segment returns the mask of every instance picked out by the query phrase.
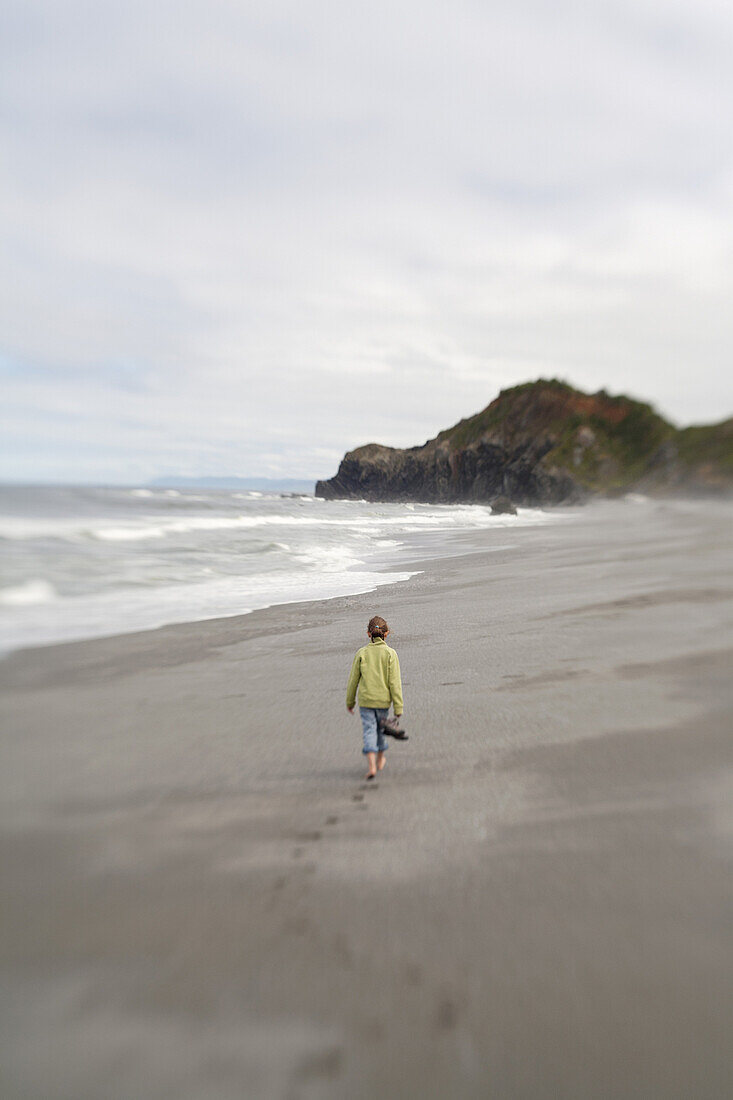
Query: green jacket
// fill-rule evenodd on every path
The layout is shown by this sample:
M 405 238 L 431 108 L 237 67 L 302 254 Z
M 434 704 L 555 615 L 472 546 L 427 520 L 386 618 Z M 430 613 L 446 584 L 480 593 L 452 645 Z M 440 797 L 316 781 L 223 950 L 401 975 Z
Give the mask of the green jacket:
M 398 654 L 379 637 L 364 646 L 356 653 L 348 680 L 346 705 L 348 709 L 354 708 L 358 686 L 360 706 L 371 708 L 388 708 L 393 703 L 395 717 L 403 713 L 403 701 L 400 668 Z

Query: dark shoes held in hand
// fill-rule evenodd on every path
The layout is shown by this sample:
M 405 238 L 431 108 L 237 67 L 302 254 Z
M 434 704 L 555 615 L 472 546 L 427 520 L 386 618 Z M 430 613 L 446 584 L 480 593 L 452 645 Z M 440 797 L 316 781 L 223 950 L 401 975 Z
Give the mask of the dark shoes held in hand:
M 409 740 L 408 736 L 401 727 L 399 718 L 394 716 L 385 718 L 379 722 L 379 729 L 382 734 L 398 740 Z

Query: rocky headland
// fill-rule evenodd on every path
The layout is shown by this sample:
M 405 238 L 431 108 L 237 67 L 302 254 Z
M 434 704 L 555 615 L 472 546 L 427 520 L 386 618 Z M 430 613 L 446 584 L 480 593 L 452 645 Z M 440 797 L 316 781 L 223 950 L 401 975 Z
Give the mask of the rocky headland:
M 502 391 L 486 409 L 440 433 L 423 445 L 402 449 L 371 443 L 346 453 L 334 478 L 317 482 L 315 493 L 320 498 L 439 503 L 492 503 L 503 497 L 521 506 L 580 502 L 593 494 L 614 495 L 626 492 L 727 494 L 733 492 L 733 418 L 714 425 L 678 429 L 648 405 L 624 396 L 612 396 L 603 391 L 588 395 L 558 380 L 539 380 Z

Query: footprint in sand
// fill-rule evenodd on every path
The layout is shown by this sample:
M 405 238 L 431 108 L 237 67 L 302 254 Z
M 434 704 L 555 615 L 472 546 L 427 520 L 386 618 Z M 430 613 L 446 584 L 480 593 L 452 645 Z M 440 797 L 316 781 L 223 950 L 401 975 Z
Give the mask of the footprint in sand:
M 319 1052 L 315 1052 L 306 1056 L 300 1064 L 296 1074 L 296 1082 L 303 1084 L 312 1083 L 322 1079 L 328 1079 L 332 1080 L 338 1077 L 342 1071 L 343 1055 L 341 1049 L 336 1046 Z
M 416 987 L 420 985 L 422 980 L 422 972 L 420 967 L 415 964 L 409 963 L 405 965 L 404 971 L 406 982 L 410 985 Z
M 372 1018 L 362 1025 L 361 1031 L 365 1039 L 372 1042 L 379 1042 L 385 1037 L 385 1026 L 379 1018 Z
M 456 1026 L 458 1019 L 458 1009 L 454 1001 L 448 997 L 444 997 L 438 1004 L 436 1016 L 436 1025 L 439 1030 L 452 1030 Z
M 343 933 L 339 933 L 334 940 L 334 953 L 344 967 L 348 969 L 352 969 L 354 959 L 353 954 L 348 945 L 346 937 Z
M 311 922 L 307 917 L 301 916 L 296 916 L 291 918 L 286 922 L 285 927 L 286 932 L 297 936 L 306 935 L 311 929 Z
M 334 825 L 338 824 L 339 818 L 335 815 L 329 815 L 326 819 L 325 825 Z

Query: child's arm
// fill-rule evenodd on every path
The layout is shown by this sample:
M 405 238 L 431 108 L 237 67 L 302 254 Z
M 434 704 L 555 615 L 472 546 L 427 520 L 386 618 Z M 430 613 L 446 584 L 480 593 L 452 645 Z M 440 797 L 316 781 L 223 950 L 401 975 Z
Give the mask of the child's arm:
M 356 696 L 357 688 L 360 678 L 361 657 L 358 651 L 353 662 L 347 686 L 346 706 L 349 711 L 353 710 L 356 700 Z
M 390 656 L 389 667 L 389 681 L 390 695 L 393 705 L 395 717 L 401 716 L 403 712 L 403 699 L 400 666 L 397 654 L 394 650 Z

